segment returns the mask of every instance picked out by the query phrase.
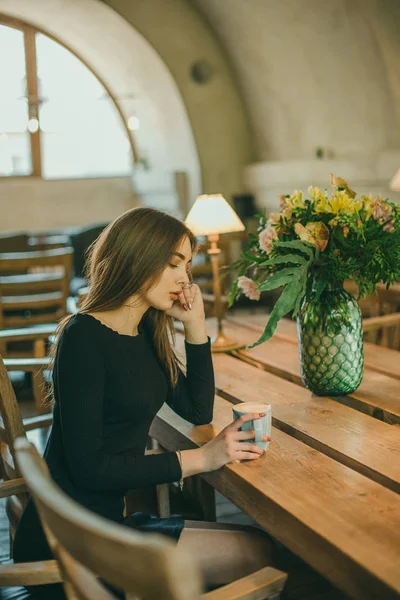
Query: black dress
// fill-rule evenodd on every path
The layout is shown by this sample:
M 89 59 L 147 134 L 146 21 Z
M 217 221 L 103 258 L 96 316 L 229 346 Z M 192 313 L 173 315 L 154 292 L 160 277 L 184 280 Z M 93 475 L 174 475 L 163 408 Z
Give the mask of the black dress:
M 53 371 L 54 395 L 53 425 L 45 452 L 45 458 L 53 479 L 68 495 L 85 507 L 102 516 L 138 529 L 155 531 L 178 539 L 183 527 L 183 520 L 178 517 L 157 520 L 141 513 L 123 517 L 124 497 L 127 490 L 180 480 L 181 474 L 180 464 L 175 452 L 144 456 L 149 428 L 157 412 L 165 402 L 180 416 L 198 426 L 212 421 L 214 394 L 214 378 L 210 342 L 198 345 L 186 343 L 187 367 L 186 377 L 180 372 L 178 384 L 174 389 L 169 383 L 166 370 L 159 362 L 152 340 L 152 333 L 144 317 L 139 327 L 139 334 L 133 337 L 117 333 L 89 314 L 76 314 L 69 322 L 60 339 Z M 14 562 L 28 562 L 53 558 L 33 503 L 30 499 L 18 525 L 14 542 Z M 60 585 L 32 587 L 36 598 L 64 598 Z

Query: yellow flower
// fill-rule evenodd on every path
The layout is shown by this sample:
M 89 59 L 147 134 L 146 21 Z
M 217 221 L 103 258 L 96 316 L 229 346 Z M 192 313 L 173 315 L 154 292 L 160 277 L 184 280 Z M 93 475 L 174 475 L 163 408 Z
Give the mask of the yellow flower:
M 327 194 L 326 190 L 322 191 L 317 187 L 309 186 L 308 191 L 310 198 L 315 202 L 321 202 L 323 203 L 327 198 Z
M 337 177 L 333 174 L 331 172 L 330 177 L 330 185 L 334 188 L 340 188 L 344 189 L 347 193 L 348 197 L 355 198 L 356 194 L 349 186 L 345 180 L 339 177 Z
M 350 214 L 354 211 L 354 204 L 351 199 L 345 191 L 336 191 L 329 201 L 333 214 L 338 214 L 336 213 L 342 212 Z
M 299 223 L 296 224 L 294 229 L 296 233 L 302 241 L 305 241 L 315 245 L 320 252 L 324 251 L 328 243 L 329 239 L 329 230 L 324 223 L 320 222 L 309 222 L 305 227 Z
M 366 216 L 367 221 L 372 215 L 374 211 L 376 203 L 376 201 L 372 194 L 367 195 L 369 196 L 363 196 L 361 197 Z
M 315 205 L 315 211 L 318 213 L 332 213 L 332 209 L 327 198 L 323 197 L 318 199 L 317 203 Z
M 293 209 L 298 208 L 304 208 L 305 206 L 303 199 L 303 192 L 298 190 L 295 190 L 291 195 L 289 198 L 286 198 L 286 202 L 287 206 Z
M 362 200 L 355 201 L 345 190 L 336 190 L 333 195 L 329 201 L 329 203 L 331 210 L 327 212 L 337 215 L 339 213 L 350 215 L 361 210 L 363 204 Z

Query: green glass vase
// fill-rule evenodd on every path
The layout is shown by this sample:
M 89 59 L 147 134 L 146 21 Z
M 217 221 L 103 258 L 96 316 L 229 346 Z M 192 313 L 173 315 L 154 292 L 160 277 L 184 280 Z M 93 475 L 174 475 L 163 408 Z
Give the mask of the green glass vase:
M 362 320 L 360 308 L 354 297 L 342 288 L 342 284 L 328 286 L 316 301 L 314 291 L 305 297 L 297 318 L 301 374 L 304 385 L 316 395 L 325 396 L 339 396 L 353 392 L 361 383 L 364 365 Z

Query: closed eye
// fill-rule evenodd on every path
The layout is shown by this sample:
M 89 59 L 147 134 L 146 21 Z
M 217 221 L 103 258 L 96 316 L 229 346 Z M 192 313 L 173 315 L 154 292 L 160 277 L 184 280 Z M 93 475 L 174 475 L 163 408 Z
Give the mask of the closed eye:
M 190 266 L 190 268 L 186 270 L 187 275 L 188 274 L 192 274 L 192 269 Z M 180 265 L 169 264 L 170 267 L 173 268 L 178 268 Z

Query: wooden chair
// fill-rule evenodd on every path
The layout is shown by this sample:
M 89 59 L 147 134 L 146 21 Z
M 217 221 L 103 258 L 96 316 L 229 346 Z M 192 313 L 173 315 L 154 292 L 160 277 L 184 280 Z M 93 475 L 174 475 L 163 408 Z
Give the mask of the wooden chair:
M 0 234 L 0 253 L 17 252 L 25 252 L 29 250 L 29 236 L 27 232 L 15 232 L 13 233 L 8 233 Z
M 369 318 L 363 319 L 363 328 L 365 339 L 394 350 L 400 350 L 400 312 L 398 312 Z
M 62 582 L 62 577 L 57 563 L 54 559 L 47 561 L 41 561 L 29 563 L 0 565 L 0 587 L 7 586 L 28 586 L 52 584 Z M 19 478 L 7 481 L 0 482 L 0 499 L 23 495 L 26 496 L 29 491 L 23 478 Z
M 29 250 L 40 251 L 49 250 L 66 247 L 71 245 L 70 237 L 68 234 L 58 233 L 44 233 L 40 234 L 29 236 L 28 240 Z
M 14 253 L 0 254 L 0 271 L 2 275 L 0 279 L 0 329 L 16 328 L 54 322 L 66 315 L 66 304 L 69 293 L 69 282 L 71 277 L 73 248 L 66 247 L 47 251 L 39 252 Z M 19 270 L 25 270 L 26 274 L 18 275 L 4 275 L 8 272 L 12 273 Z
M 46 431 L 52 424 L 52 414 L 45 414 L 23 420 L 7 371 L 0 356 L 0 446 L 1 468 L 4 481 L 14 481 L 21 477 L 20 473 L 16 464 L 14 447 L 16 438 L 27 435 L 36 442 L 39 448 L 43 453 L 45 443 Z M 10 524 L 10 538 L 11 546 L 17 525 L 27 500 L 27 494 L 22 492 L 18 494 L 13 494 L 8 497 L 6 509 Z
M 156 534 L 142 534 L 121 525 L 112 523 L 80 506 L 63 493 L 51 479 L 46 465 L 35 449 L 24 437 L 15 443 L 18 464 L 36 504 L 51 547 L 63 577 L 65 593 L 69 599 L 102 600 L 111 600 L 116 597 L 102 583 L 99 578 L 111 585 L 124 590 L 128 598 L 175 600 L 201 600 L 257 599 L 277 597 L 286 582 L 286 574 L 271 567 L 266 567 L 251 575 L 219 589 L 202 595 L 200 576 L 193 558 L 170 541 Z M 0 569 L 0 585 L 4 580 L 4 570 Z
M 0 353 L 9 360 L 18 359 L 7 363 L 8 370 L 22 371 L 31 373 L 32 387 L 37 413 L 43 413 L 43 399 L 45 394 L 43 372 L 36 359 L 46 356 L 47 338 L 53 334 L 57 326 L 56 322 L 66 314 L 66 310 L 73 251 L 70 247 L 46 252 L 33 252 L 0 254 L 0 336 Z M 20 271 L 19 275 L 7 274 Z M 25 359 L 32 358 L 30 362 Z
M 56 323 L 17 329 L 0 330 L 0 349 L 8 348 L 7 357 L 3 360 L 8 371 L 22 371 L 26 373 L 30 373 L 32 378 L 32 390 L 37 414 L 45 413 L 44 400 L 46 393 L 44 375 L 44 369 L 48 366 L 48 361 L 45 357 L 48 339 L 55 333 L 57 326 Z
M 379 285 L 375 294 L 359 300 L 359 303 L 363 317 L 363 325 L 364 337 L 366 341 L 394 349 L 400 350 L 400 284 L 396 284 L 387 289 L 383 285 Z M 345 289 L 357 297 L 358 291 L 357 287 L 352 281 L 345 281 Z

